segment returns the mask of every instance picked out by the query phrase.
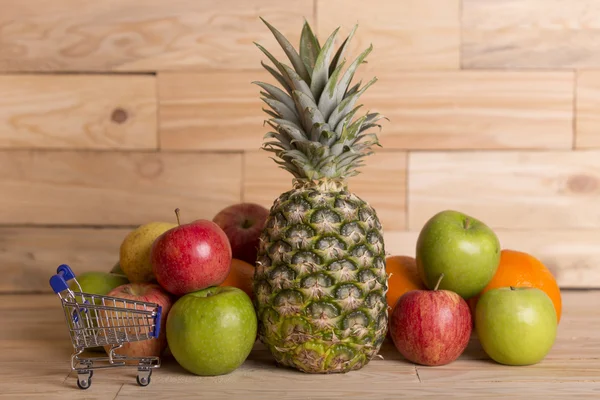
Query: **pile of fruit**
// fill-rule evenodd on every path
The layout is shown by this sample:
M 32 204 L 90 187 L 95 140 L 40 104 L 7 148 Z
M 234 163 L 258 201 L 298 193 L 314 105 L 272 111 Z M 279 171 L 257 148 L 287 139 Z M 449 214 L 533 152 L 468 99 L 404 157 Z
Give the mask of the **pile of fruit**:
M 352 84 L 355 72 L 372 50 L 371 45 L 350 63 L 345 57 L 357 27 L 335 49 L 338 28 L 321 44 L 307 22 L 302 28 L 299 52 L 280 32 L 264 20 L 291 64 L 279 60 L 260 44 L 256 44 L 272 64 L 262 64 L 279 86 L 257 81 L 271 132 L 266 133 L 263 149 L 271 153 L 276 163 L 293 177 L 291 188 L 274 200 L 270 211 L 257 205 L 241 204 L 229 206 L 211 220 L 199 220 L 183 224 L 159 222 L 149 223 L 131 232 L 121 244 L 119 265 L 125 277 L 107 276 L 101 292 L 162 304 L 165 317 L 164 338 L 126 345 L 118 351 L 132 355 L 161 355 L 167 347 L 184 368 L 200 376 L 230 373 L 244 362 L 258 337 L 279 364 L 310 373 L 337 373 L 360 369 L 377 355 L 387 335 L 407 360 L 427 365 L 441 365 L 456 359 L 465 349 L 475 326 L 484 349 L 494 360 L 507 364 L 532 364 L 542 359 L 553 344 L 560 315 L 560 293 L 552 276 L 540 262 L 528 254 L 502 249 L 494 232 L 482 222 L 455 211 L 443 211 L 433 216 L 423 227 L 418 239 L 415 256 L 386 256 L 383 229 L 374 208 L 349 190 L 347 180 L 357 174 L 365 159 L 379 143 L 376 134 L 371 132 L 385 117 L 374 111 L 358 117 L 359 98 L 377 79 Z
M 494 360 L 505 365 L 526 365 L 538 363 L 547 355 L 554 343 L 561 314 L 561 293 L 553 275 L 538 259 L 524 252 L 502 248 L 494 231 L 482 222 L 461 212 L 445 210 L 431 217 L 422 228 L 417 240 L 415 257 L 405 256 L 388 256 L 387 269 L 390 274 L 387 297 L 390 313 L 389 333 L 396 347 L 404 357 L 413 362 L 430 366 L 443 365 L 455 360 L 464 352 L 475 328 L 483 349 Z
M 257 319 L 252 300 L 251 284 L 254 268 L 248 261 L 256 259 L 258 237 L 269 212 L 263 207 L 255 204 L 243 203 L 227 207 L 214 216 L 213 220 L 199 219 L 186 224 L 180 224 L 178 208 L 176 212 L 177 223 L 151 222 L 140 226 L 127 234 L 120 246 L 119 260 L 109 272 L 86 272 L 76 278 L 83 292 L 160 304 L 162 308 L 161 333 L 158 339 L 126 343 L 115 353 L 135 357 L 164 355 L 167 348 L 181 366 L 197 375 L 218 375 L 232 372 L 244 362 L 254 345 L 257 333 Z M 96 350 L 110 352 L 110 346 Z M 70 289 L 78 289 L 73 281 Z

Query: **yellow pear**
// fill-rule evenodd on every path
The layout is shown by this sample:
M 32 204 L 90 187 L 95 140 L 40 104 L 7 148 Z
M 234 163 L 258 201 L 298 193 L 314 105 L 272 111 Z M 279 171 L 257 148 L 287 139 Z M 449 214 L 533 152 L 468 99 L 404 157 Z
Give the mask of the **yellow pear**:
M 122 270 L 131 283 L 150 282 L 155 279 L 150 259 L 150 252 L 155 239 L 168 230 L 178 225 L 176 223 L 158 222 L 152 222 L 140 226 L 128 234 L 123 241 L 120 247 L 120 257 L 119 262 Z

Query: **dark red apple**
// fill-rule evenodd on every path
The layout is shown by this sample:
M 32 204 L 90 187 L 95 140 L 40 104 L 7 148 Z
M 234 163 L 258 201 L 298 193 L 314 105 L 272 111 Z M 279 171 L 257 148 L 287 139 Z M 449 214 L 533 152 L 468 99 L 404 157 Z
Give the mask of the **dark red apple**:
M 252 265 L 255 265 L 259 243 L 259 238 L 269 214 L 269 210 L 259 204 L 251 203 L 240 203 L 229 206 L 225 208 L 215 215 L 213 221 L 223 229 L 229 239 L 232 249 L 233 258 L 242 260 Z
M 473 325 L 469 307 L 465 300 L 455 292 L 444 290 L 437 290 L 439 280 L 434 290 L 414 290 L 406 293 L 400 297 L 393 309 L 390 320 L 390 335 L 395 346 L 402 355 L 408 360 L 415 363 L 428 366 L 435 366 L 447 364 L 457 359 L 463 352 L 467 346 L 471 335 Z
M 178 226 L 170 229 L 163 233 L 154 241 L 151 251 L 151 263 L 158 283 L 169 292 L 177 296 L 204 289 L 211 286 L 218 286 L 226 279 L 230 271 L 232 256 L 231 246 L 225 232 L 215 223 L 209 220 L 197 220 L 188 224 L 180 224 L 178 210 L 176 209 Z

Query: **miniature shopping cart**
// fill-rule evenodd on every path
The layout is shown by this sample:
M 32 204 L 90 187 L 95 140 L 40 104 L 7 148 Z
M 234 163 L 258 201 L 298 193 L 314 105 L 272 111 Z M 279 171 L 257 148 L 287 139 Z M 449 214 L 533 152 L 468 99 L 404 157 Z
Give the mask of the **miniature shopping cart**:
M 79 388 L 86 389 L 90 387 L 94 370 L 122 366 L 133 366 L 138 368 L 137 383 L 141 386 L 147 386 L 151 379 L 152 369 L 160 367 L 160 357 L 129 357 L 114 353 L 126 343 L 159 338 L 162 307 L 158 304 L 84 293 L 69 266 L 63 264 L 58 267 L 57 274 L 50 277 L 50 285 L 61 301 L 74 349 L 71 359 L 71 369 L 79 374 L 77 384 Z M 99 346 L 109 346 L 108 357 L 86 357 L 81 355 L 87 349 Z M 66 282 L 73 279 L 80 291 L 73 291 Z

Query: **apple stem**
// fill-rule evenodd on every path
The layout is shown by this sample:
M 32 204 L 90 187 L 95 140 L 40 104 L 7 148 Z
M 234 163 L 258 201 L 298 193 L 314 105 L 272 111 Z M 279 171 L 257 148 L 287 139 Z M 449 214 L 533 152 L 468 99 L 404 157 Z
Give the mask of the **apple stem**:
M 175 212 L 177 220 L 177 224 L 180 225 L 180 209 L 178 208 L 176 208 L 174 212 Z
M 464 229 L 469 229 L 470 223 L 471 222 L 470 218 L 467 217 L 465 220 L 464 225 Z
M 438 290 L 438 288 L 444 276 L 444 273 L 441 273 L 434 288 L 434 290 Z
M 514 291 L 515 289 L 515 287 L 511 286 L 510 285 L 510 289 Z

